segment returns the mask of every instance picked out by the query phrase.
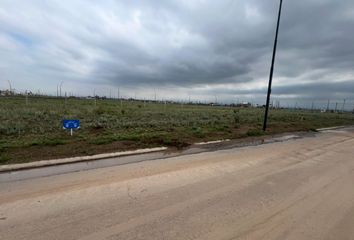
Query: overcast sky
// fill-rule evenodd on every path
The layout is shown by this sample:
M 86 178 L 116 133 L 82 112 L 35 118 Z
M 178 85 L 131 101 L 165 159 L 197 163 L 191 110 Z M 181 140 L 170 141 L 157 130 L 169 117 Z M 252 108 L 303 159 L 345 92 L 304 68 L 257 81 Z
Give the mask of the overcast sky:
M 98 94 L 116 96 L 118 86 L 122 96 L 154 98 L 155 90 L 159 99 L 187 98 L 212 101 L 216 98 L 220 101 L 251 101 L 261 103 L 265 100 L 279 0 L 139 0 L 107 0 L 103 1 L 87 0 L 0 0 L 0 89 L 9 88 L 7 80 L 11 81 L 13 88 L 20 90 L 45 91 L 55 95 L 58 83 L 63 82 L 63 91 L 92 95 L 95 88 Z M 345 97 L 349 102 L 354 96 L 354 0 L 284 0 L 273 86 L 274 99 L 301 101 L 342 101 Z

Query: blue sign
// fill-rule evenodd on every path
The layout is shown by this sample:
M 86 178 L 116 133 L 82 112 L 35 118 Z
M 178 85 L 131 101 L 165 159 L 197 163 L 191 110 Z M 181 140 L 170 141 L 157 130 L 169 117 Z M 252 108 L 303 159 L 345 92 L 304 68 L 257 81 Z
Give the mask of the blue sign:
M 80 120 L 63 120 L 63 129 L 79 129 L 80 127 Z

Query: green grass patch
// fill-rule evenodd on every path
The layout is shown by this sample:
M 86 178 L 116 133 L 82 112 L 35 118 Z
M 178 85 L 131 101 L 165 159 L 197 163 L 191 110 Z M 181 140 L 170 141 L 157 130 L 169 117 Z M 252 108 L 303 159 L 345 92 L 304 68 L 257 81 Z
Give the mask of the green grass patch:
M 29 143 L 28 146 L 55 146 L 62 145 L 66 144 L 66 142 L 65 140 L 57 139 L 42 139 L 38 140 L 35 140 Z
M 6 164 L 10 163 L 11 159 L 11 157 L 5 154 L 1 153 L 0 154 L 0 164 Z
M 251 129 L 253 130 L 248 130 L 246 134 L 248 136 L 252 137 L 265 135 L 265 132 L 263 130 L 257 129 Z

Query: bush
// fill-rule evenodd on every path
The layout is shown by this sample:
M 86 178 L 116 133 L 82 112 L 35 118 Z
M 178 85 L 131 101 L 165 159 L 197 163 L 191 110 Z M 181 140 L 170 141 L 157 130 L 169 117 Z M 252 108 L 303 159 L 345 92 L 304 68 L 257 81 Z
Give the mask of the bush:
M 11 158 L 10 160 L 10 157 L 2 153 L 0 153 L 0 164 L 5 164 L 9 162 L 10 162 Z
M 240 117 L 239 110 L 234 109 L 233 112 L 233 119 L 235 127 L 237 127 L 238 129 L 240 122 Z
M 262 130 L 256 129 L 251 129 L 253 130 L 248 130 L 246 134 L 248 135 L 246 136 L 260 136 L 264 135 L 264 132 Z

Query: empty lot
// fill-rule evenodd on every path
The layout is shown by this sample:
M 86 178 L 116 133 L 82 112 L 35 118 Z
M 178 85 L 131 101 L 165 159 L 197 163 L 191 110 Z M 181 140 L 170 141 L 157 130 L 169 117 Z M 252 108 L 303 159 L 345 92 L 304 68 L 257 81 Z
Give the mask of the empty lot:
M 237 139 L 246 137 L 263 135 L 262 126 L 264 113 L 264 109 L 256 108 L 239 108 L 228 106 L 216 106 L 193 104 L 182 104 L 163 102 L 155 102 L 126 100 L 102 99 L 97 100 L 89 99 L 41 97 L 31 96 L 26 104 L 25 96 L 16 96 L 14 97 L 0 97 L 0 164 L 10 164 L 77 156 L 82 156 L 160 146 L 165 146 L 182 148 L 196 142 L 224 139 Z M 349 125 L 354 124 L 354 115 L 350 113 L 321 113 L 317 110 L 315 111 L 295 109 L 271 109 L 269 117 L 269 124 L 267 134 L 298 131 L 306 131 L 325 127 Z M 82 122 L 80 130 L 75 131 L 74 136 L 70 136 L 69 132 L 62 129 L 62 119 L 78 119 Z

